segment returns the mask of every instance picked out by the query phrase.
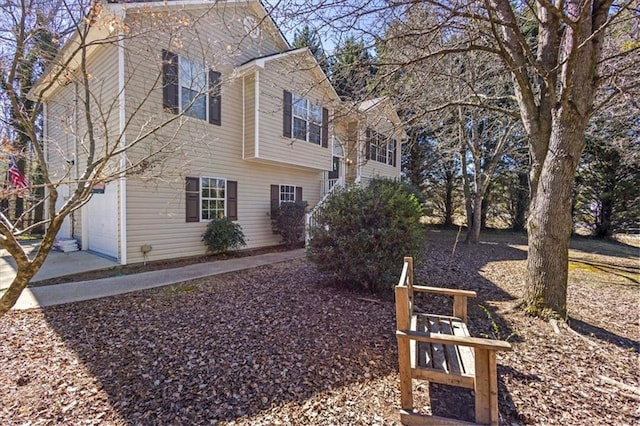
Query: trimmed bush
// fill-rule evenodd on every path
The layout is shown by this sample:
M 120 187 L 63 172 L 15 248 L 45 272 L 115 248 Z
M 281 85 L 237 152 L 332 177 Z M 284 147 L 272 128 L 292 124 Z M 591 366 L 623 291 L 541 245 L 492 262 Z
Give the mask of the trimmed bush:
M 204 234 L 202 234 L 202 240 L 207 247 L 208 253 L 225 253 L 229 251 L 234 251 L 246 245 L 245 238 L 241 226 L 233 222 L 227 218 L 215 218 L 208 223 Z
M 311 241 L 307 254 L 309 259 L 315 263 L 320 271 L 331 276 L 335 284 L 355 288 L 364 288 L 376 293 L 387 293 L 396 285 L 404 256 L 417 256 L 421 247 L 424 233 L 420 220 L 422 213 L 422 205 L 416 196 L 404 184 L 386 180 L 373 180 L 368 188 L 356 187 L 338 191 L 331 195 L 319 210 L 316 217 L 316 225 L 311 232 Z
M 305 232 L 305 215 L 308 204 L 306 201 L 299 201 L 295 202 L 286 202 L 281 204 L 271 212 L 272 227 L 282 238 L 284 244 L 288 247 L 292 247 L 303 240 Z

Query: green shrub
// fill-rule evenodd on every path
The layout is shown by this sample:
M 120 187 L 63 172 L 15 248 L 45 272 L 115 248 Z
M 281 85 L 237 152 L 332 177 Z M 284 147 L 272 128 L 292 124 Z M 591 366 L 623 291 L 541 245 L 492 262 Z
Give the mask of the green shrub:
M 282 238 L 284 244 L 288 247 L 292 247 L 297 243 L 301 242 L 304 237 L 305 231 L 305 215 L 308 204 L 306 201 L 298 201 L 294 202 L 285 202 L 274 208 L 271 213 L 272 227 Z
M 206 231 L 202 236 L 202 240 L 205 244 L 209 253 L 224 253 L 238 249 L 246 245 L 245 238 L 241 226 L 233 222 L 227 218 L 214 218 L 207 225 Z
M 356 187 L 337 191 L 329 197 L 319 210 L 315 218 L 315 226 L 311 231 L 311 239 L 307 255 L 317 266 L 320 271 L 330 275 L 335 284 L 351 287 L 361 287 L 373 292 L 384 293 L 389 292 L 397 284 L 404 256 L 416 256 L 420 249 L 424 233 L 420 221 L 422 214 L 422 205 L 415 195 L 403 184 L 387 180 L 374 180 L 368 188 Z

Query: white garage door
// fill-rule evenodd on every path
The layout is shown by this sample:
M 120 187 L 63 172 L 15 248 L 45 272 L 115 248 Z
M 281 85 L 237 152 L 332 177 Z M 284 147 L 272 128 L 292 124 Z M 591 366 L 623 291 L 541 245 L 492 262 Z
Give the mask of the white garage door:
M 86 211 L 87 215 L 87 221 L 88 249 L 114 258 L 118 257 L 118 211 L 117 182 L 112 182 L 107 184 L 103 193 L 94 193 L 87 205 Z

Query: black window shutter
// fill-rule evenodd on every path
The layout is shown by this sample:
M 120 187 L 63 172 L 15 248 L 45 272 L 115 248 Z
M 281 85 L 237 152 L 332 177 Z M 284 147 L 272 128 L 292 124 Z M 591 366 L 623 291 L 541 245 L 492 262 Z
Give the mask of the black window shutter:
M 270 210 L 272 219 L 275 218 L 275 213 L 278 209 L 280 204 L 280 185 L 270 185 Z M 278 234 L 277 229 L 272 221 L 272 230 L 273 234 Z
M 301 187 L 296 187 L 295 190 L 295 198 L 296 202 L 304 201 L 303 200 L 303 188 Z
M 271 199 L 270 197 L 271 203 L 271 210 L 272 212 L 278 209 L 280 202 L 280 189 L 279 185 L 271 185 Z
M 328 148 L 328 129 L 329 113 L 327 108 L 322 108 L 322 137 L 321 135 L 322 141 L 322 147 Z
M 395 139 L 392 141 L 393 145 L 392 164 L 390 164 L 394 167 L 396 167 L 397 159 L 397 142 Z
M 221 73 L 209 69 L 209 123 L 217 125 L 221 125 Z
M 238 185 L 237 181 L 231 181 L 227 181 L 226 191 L 227 213 L 227 218 L 233 221 L 238 220 Z
M 283 136 L 290 138 L 292 135 L 292 94 L 285 90 L 283 93 Z
M 177 115 L 179 111 L 178 86 L 179 82 L 178 77 L 178 72 L 179 68 L 177 55 L 164 49 L 162 50 L 163 94 L 163 107 L 165 111 L 170 112 Z
M 185 187 L 186 191 L 186 222 L 199 222 L 200 218 L 199 199 L 200 195 L 200 191 L 199 187 L 200 179 L 196 177 L 186 177 L 186 183 Z
M 366 134 L 365 139 L 366 137 L 365 148 L 366 151 L 365 156 L 368 161 L 369 160 L 371 155 L 371 130 L 367 127 L 365 134 Z

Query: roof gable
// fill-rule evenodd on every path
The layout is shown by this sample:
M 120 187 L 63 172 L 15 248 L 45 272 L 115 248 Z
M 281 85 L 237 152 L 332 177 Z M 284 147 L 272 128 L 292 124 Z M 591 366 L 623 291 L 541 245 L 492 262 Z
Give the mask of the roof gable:
M 308 61 L 312 65 L 307 69 L 313 73 L 317 81 L 321 84 L 332 100 L 339 100 L 339 96 L 333 86 L 308 47 L 303 47 L 260 57 L 251 59 L 243 64 L 236 68 L 236 72 L 241 76 L 258 68 L 264 69 L 269 63 L 280 60 L 284 60 L 298 56 L 302 56 L 304 60 Z

